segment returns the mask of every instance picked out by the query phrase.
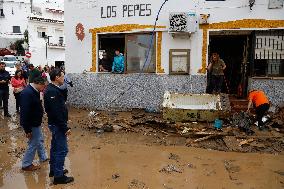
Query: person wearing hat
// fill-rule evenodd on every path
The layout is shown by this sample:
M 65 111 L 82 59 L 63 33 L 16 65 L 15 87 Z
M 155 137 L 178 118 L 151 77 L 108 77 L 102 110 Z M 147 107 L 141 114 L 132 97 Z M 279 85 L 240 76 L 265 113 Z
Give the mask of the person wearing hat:
M 21 92 L 20 99 L 20 124 L 24 129 L 24 131 L 28 140 L 28 145 L 23 157 L 22 162 L 22 170 L 27 171 L 33 171 L 38 169 L 41 167 L 38 165 L 33 164 L 34 157 L 37 151 L 40 162 L 45 162 L 48 160 L 46 151 L 44 145 L 44 139 L 43 134 L 41 128 L 43 113 L 43 108 L 42 103 L 40 99 L 40 92 L 44 91 L 45 85 L 45 79 L 41 77 L 37 77 L 33 79 L 33 83 L 31 83 Z
M 258 126 L 260 130 L 263 130 L 264 128 L 264 124 L 262 120 L 263 116 L 266 114 L 269 109 L 270 106 L 269 101 L 267 97 L 263 91 L 261 90 L 250 90 L 248 96 L 249 103 L 248 104 L 247 112 L 249 113 L 250 111 L 251 106 L 253 105 L 255 109 L 256 114 L 256 118 L 258 122 Z
M 105 51 L 102 56 L 103 56 L 103 58 L 99 60 L 99 71 L 102 72 L 110 72 L 111 70 L 111 63 L 108 58 L 107 55 L 107 54 Z

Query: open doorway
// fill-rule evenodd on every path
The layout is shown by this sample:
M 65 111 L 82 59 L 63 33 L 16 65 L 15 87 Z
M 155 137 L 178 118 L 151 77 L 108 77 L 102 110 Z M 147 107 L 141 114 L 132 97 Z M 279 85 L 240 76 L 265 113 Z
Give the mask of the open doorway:
M 210 32 L 209 52 L 209 56 L 216 51 L 226 64 L 226 68 L 224 72 L 224 82 L 222 88 L 222 93 L 225 93 L 242 98 L 246 96 L 247 92 L 247 87 L 249 71 L 249 64 L 251 57 L 251 44 L 252 38 L 249 31 L 242 31 L 242 33 L 236 33 L 228 31 L 224 31 L 220 32 Z M 206 81 L 209 86 L 210 81 Z M 210 79 L 210 75 L 207 77 Z M 210 57 L 207 59 L 210 60 Z
M 60 68 L 63 66 L 64 66 L 64 61 L 55 61 L 55 67 Z

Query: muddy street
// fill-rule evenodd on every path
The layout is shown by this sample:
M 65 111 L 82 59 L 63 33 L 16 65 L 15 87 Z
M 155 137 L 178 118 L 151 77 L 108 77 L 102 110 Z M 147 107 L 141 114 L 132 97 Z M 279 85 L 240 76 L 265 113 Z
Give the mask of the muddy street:
M 198 146 L 191 142 L 193 139 L 177 135 L 173 128 L 162 129 L 166 125 L 159 121 L 159 114 L 148 114 L 140 111 L 126 112 L 93 112 L 94 118 L 90 119 L 89 111 L 70 108 L 70 125 L 72 129 L 72 134 L 69 138 L 69 153 L 65 163 L 70 175 L 74 176 L 75 180 L 74 184 L 53 186 L 51 178 L 48 177 L 49 169 L 48 163 L 41 164 L 41 169 L 32 173 L 21 171 L 21 159 L 26 146 L 26 139 L 22 130 L 19 126 L 19 116 L 15 112 L 14 104 L 10 104 L 10 108 L 13 115 L 11 119 L 0 117 L 0 188 L 9 189 L 74 188 L 82 188 L 86 189 L 97 188 L 105 189 L 109 188 L 148 189 L 165 189 L 200 188 L 221 189 L 242 188 L 246 189 L 271 188 L 284 188 L 284 156 L 281 144 L 279 148 L 268 147 L 267 143 L 251 145 L 238 146 L 239 149 L 243 147 L 243 151 L 217 145 L 219 139 L 206 140 Z M 47 151 L 50 146 L 50 136 L 45 119 L 43 124 Z M 242 144 L 254 142 L 242 139 Z M 110 130 L 106 129 L 107 124 L 113 126 Z M 140 119 L 146 119 L 149 121 L 136 121 Z M 266 148 L 275 149 L 266 151 Z M 268 132 L 264 133 L 269 136 Z M 160 123 L 161 127 L 157 127 Z M 240 153 L 248 151 L 248 153 Z

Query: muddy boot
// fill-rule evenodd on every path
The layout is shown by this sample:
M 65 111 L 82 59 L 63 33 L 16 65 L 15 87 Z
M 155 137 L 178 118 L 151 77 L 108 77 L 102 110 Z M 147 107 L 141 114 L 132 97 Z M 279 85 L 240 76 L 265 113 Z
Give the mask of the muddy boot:
M 65 176 L 59 177 L 55 177 L 53 183 L 54 185 L 61 184 L 65 184 L 70 183 L 74 181 L 74 178 L 72 177 L 68 177 L 64 175 Z
M 22 170 L 25 171 L 34 171 L 40 169 L 40 166 L 36 165 L 32 165 L 34 164 L 31 165 L 27 167 L 22 167 Z
M 55 172 L 51 171 L 50 170 L 49 177 L 54 177 L 54 173 Z M 66 169 L 64 169 L 63 172 L 64 175 L 68 173 L 69 171 Z

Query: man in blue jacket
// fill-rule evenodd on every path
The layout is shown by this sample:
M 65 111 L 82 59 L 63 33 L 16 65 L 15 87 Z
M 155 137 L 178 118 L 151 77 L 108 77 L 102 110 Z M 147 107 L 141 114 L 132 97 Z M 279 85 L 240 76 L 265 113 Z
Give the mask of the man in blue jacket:
M 112 73 L 124 73 L 124 66 L 125 68 L 124 62 L 125 62 L 123 54 L 119 52 L 121 51 L 117 50 L 115 52 L 116 57 L 115 55 L 112 68 Z
M 64 82 L 64 72 L 57 68 L 50 72 L 50 78 L 51 82 L 47 87 L 45 91 L 44 98 L 45 111 L 46 111 L 48 118 L 48 122 L 49 128 L 52 134 L 51 146 L 50 153 L 50 171 L 49 175 L 50 177 L 54 176 L 53 184 L 66 184 L 74 181 L 74 178 L 65 176 L 68 171 L 64 170 L 64 166 L 65 158 L 68 152 L 67 140 L 67 136 L 71 133 L 70 129 L 67 125 L 68 117 L 68 111 L 65 102 L 65 97 L 63 91 L 59 88 Z
M 42 103 L 40 99 L 40 92 L 44 90 L 45 86 L 45 81 L 42 77 L 38 77 L 34 79 L 34 83 L 29 84 L 21 93 L 20 110 L 21 108 L 20 115 L 20 124 L 24 129 L 26 136 L 28 139 L 28 146 L 25 152 L 22 162 L 22 170 L 27 171 L 32 171 L 36 170 L 40 168 L 40 166 L 35 165 L 31 162 L 33 162 L 36 151 L 37 151 L 39 158 L 41 162 L 45 162 L 48 160 L 46 151 L 44 145 L 44 138 L 41 129 L 42 120 L 43 114 L 43 110 Z

